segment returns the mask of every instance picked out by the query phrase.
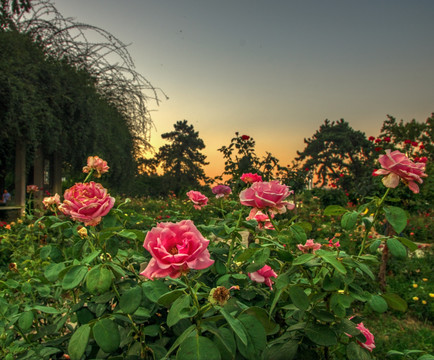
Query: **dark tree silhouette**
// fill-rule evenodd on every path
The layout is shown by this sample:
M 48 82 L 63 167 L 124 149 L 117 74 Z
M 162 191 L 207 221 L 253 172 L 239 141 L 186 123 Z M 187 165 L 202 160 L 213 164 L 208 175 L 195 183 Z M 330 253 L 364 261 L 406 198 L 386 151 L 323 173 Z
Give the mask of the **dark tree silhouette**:
M 325 121 L 311 138 L 305 139 L 306 147 L 302 152 L 298 151 L 296 161 L 303 162 L 303 167 L 314 172 L 316 180 L 315 184 L 322 186 L 332 183 L 338 182 L 345 186 L 351 186 L 345 190 L 361 190 L 361 184 L 365 188 L 370 183 L 370 179 L 373 167 L 373 162 L 376 158 L 373 144 L 367 139 L 364 133 L 352 129 L 348 123 L 342 119 L 335 122 Z M 340 177 L 345 177 L 345 181 L 340 181 Z
M 170 188 L 177 193 L 200 186 L 201 181 L 205 183 L 209 180 L 202 167 L 208 164 L 205 156 L 199 151 L 204 149 L 205 145 L 198 132 L 194 130 L 193 125 L 189 125 L 186 119 L 182 121 L 177 121 L 174 125 L 175 130 L 161 135 L 161 137 L 169 142 L 169 144 L 163 145 L 155 156 L 155 164 L 163 169 L 166 181 L 170 182 L 171 186 Z

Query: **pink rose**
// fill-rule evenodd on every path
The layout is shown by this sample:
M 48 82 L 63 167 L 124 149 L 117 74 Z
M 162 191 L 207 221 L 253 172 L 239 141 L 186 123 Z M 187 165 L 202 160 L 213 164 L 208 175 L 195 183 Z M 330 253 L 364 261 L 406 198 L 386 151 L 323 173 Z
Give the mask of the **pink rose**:
M 214 193 L 216 196 L 216 198 L 219 198 L 228 196 L 232 192 L 230 187 L 225 185 L 218 185 L 212 188 L 213 195 Z
M 302 251 L 304 253 L 308 253 L 312 251 L 312 253 L 315 253 L 315 251 L 321 248 L 321 244 L 313 242 L 315 241 L 311 239 L 308 239 L 305 244 L 306 245 L 299 244 L 297 245 L 298 249 Z
M 258 223 L 258 227 L 259 229 L 266 228 L 264 229 L 274 230 L 274 227 L 268 215 L 255 208 L 253 208 L 250 212 L 248 217 L 245 219 L 248 221 L 253 219 L 257 221 Z M 273 214 L 271 214 L 272 216 L 273 218 Z
M 198 191 L 197 191 L 192 190 L 188 192 L 187 195 L 194 205 L 194 208 L 199 210 L 206 205 L 207 205 L 208 199 L 207 197 Z
M 242 175 L 240 179 L 245 183 L 247 184 L 251 184 L 257 182 L 262 182 L 262 177 L 259 175 L 255 173 L 246 173 Z
M 273 213 L 284 213 L 287 209 L 291 210 L 295 208 L 295 205 L 284 200 L 293 192 L 289 190 L 288 186 L 280 184 L 278 181 L 273 181 L 269 182 L 254 182 L 251 187 L 244 190 L 240 193 L 240 200 L 242 205 L 249 206 L 262 210 L 266 209 Z
M 84 222 L 85 226 L 89 225 L 96 226 L 101 221 L 101 217 L 105 216 L 114 205 L 115 199 L 108 194 L 106 189 L 101 184 L 93 182 L 87 183 L 77 183 L 73 186 L 65 191 L 63 203 L 58 208 L 65 214 L 71 216 L 72 220 Z
M 273 282 L 270 278 L 277 278 L 277 275 L 270 266 L 266 265 L 257 271 L 252 273 L 248 273 L 249 278 L 253 281 L 260 283 L 265 283 L 272 291 L 272 286 Z
M 425 167 L 425 163 L 415 163 L 410 160 L 402 153 L 398 150 L 392 152 L 388 148 L 385 155 L 380 156 L 379 161 L 383 169 L 376 170 L 373 175 L 386 175 L 382 180 L 384 185 L 389 188 L 395 188 L 398 186 L 400 178 L 414 193 L 419 193 L 419 188 L 416 182 L 423 183 L 422 177 L 427 177 L 427 173 L 424 173 Z
M 96 177 L 100 179 L 101 175 L 108 172 L 109 168 L 107 165 L 107 162 L 97 156 L 89 156 L 87 160 L 87 166 L 83 167 L 83 171 L 84 173 L 88 173 L 93 170 L 97 172 Z
M 356 327 L 365 337 L 366 338 L 366 342 L 365 343 L 361 343 L 361 342 L 357 340 L 358 344 L 362 347 L 365 348 L 371 352 L 375 347 L 374 335 L 364 326 L 363 322 L 360 322 Z M 352 337 L 350 334 L 346 334 L 347 336 Z
M 53 196 L 49 197 L 45 197 L 42 202 L 43 202 L 45 208 L 49 208 L 54 211 L 59 204 L 60 206 L 60 197 L 57 193 Z
M 141 274 L 149 279 L 165 277 L 177 278 L 190 269 L 202 270 L 210 266 L 215 262 L 210 257 L 207 247 L 209 243 L 197 229 L 191 220 L 183 220 L 177 223 L 159 223 L 147 233 L 143 246 L 153 256 L 146 268 Z

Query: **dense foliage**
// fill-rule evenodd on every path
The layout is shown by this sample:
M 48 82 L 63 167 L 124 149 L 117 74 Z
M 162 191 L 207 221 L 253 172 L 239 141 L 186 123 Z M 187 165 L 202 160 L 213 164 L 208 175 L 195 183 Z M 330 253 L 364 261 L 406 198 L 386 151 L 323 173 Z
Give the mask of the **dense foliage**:
M 402 275 L 390 265 L 391 260 L 408 261 L 408 255 L 415 256 L 418 246 L 411 239 L 415 235 L 406 212 L 388 195 L 397 189 L 391 188 L 385 176 L 383 195 L 357 207 L 329 206 L 322 211 L 316 197 L 306 197 L 301 204 L 288 201 L 289 188 L 277 181 L 263 182 L 254 173 L 243 177 L 245 185 L 241 191 L 208 198 L 196 191 L 181 196 L 145 202 L 115 199 L 99 184 L 89 180 L 108 171 L 107 163 L 98 158 L 88 160 L 86 181 L 76 184 L 65 192 L 63 202 L 54 197 L 43 199 L 47 209 L 44 214 L 31 213 L 1 228 L 0 287 L 0 355 L 5 359 L 229 359 L 383 359 L 389 349 L 379 348 L 376 339 L 377 330 L 366 315 L 404 313 L 416 305 L 424 308 L 423 319 L 432 319 L 434 290 L 424 267 L 419 279 L 409 278 L 407 286 L 419 291 L 411 299 L 394 285 L 393 274 Z M 431 359 L 427 343 L 416 349 L 409 349 L 421 360 Z M 407 172 L 423 177 L 423 165 L 407 162 Z M 386 289 L 380 289 L 377 278 L 384 267 L 389 268 Z M 381 161 L 383 171 L 393 170 L 383 157 Z M 405 351 L 390 351 L 388 355 L 405 356 Z M 299 207 L 298 219 L 292 216 L 295 206 Z M 398 188 L 410 191 L 402 181 Z M 429 256 L 430 247 L 428 243 L 424 250 Z

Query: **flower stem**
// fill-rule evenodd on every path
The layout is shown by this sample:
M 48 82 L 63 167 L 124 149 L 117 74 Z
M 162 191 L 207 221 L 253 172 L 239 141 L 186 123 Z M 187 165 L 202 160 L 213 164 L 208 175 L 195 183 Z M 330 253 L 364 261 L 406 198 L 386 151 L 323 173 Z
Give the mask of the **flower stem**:
M 385 193 L 378 204 L 375 212 L 374 217 L 372 221 L 366 228 L 364 238 L 363 238 L 358 257 L 360 257 L 365 247 L 365 244 L 367 240 L 369 233 L 369 232 L 374 225 L 377 219 L 381 208 L 384 201 L 390 190 L 388 187 Z
M 231 235 L 231 242 L 229 252 L 228 254 L 227 265 L 228 270 L 230 266 L 232 261 L 232 256 L 235 244 L 236 238 L 234 235 Z M 236 230 L 238 230 L 241 219 L 242 213 L 242 211 L 241 210 L 236 224 Z

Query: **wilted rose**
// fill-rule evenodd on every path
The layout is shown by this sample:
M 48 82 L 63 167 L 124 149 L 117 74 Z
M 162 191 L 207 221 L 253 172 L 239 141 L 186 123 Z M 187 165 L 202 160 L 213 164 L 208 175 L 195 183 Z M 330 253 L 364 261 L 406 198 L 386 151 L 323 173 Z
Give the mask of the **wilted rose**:
M 184 220 L 177 223 L 167 222 L 158 224 L 147 233 L 143 246 L 153 256 L 146 268 L 141 274 L 149 279 L 166 277 L 177 278 L 190 269 L 202 270 L 211 266 L 215 261 L 211 259 L 207 247 L 210 241 L 205 239 L 195 226 L 191 220 Z
M 219 198 L 228 196 L 232 192 L 230 187 L 225 185 L 218 185 L 212 188 L 213 195 L 214 193 L 216 196 L 216 198 Z
M 206 205 L 207 205 L 208 199 L 207 197 L 198 191 L 197 191 L 192 190 L 188 192 L 187 195 L 194 205 L 194 208 L 199 210 Z
M 58 208 L 65 214 L 70 216 L 74 220 L 84 222 L 85 225 L 95 226 L 100 222 L 102 217 L 108 213 L 115 203 L 115 199 L 108 194 L 106 189 L 101 184 L 93 182 L 87 183 L 77 183 L 73 186 L 65 191 L 63 203 Z
M 60 206 L 60 197 L 57 193 L 53 196 L 49 197 L 45 197 L 42 202 L 43 202 L 45 208 L 54 211 L 59 204 Z
M 242 205 L 249 206 L 262 210 L 266 209 L 273 213 L 284 213 L 288 209 L 293 210 L 296 205 L 284 200 L 294 192 L 289 190 L 288 186 L 280 184 L 278 181 L 272 181 L 270 182 L 255 182 L 251 187 L 244 190 L 240 193 L 240 201 Z
M 97 156 L 89 156 L 87 160 L 87 166 L 83 167 L 83 171 L 84 173 L 88 173 L 93 170 L 96 171 L 96 177 L 100 179 L 101 175 L 108 172 L 109 168 L 107 165 L 107 162 Z
M 252 273 L 248 273 L 249 278 L 253 281 L 260 283 L 265 283 L 272 291 L 272 286 L 273 282 L 271 278 L 277 278 L 277 275 L 270 266 L 266 265 L 257 271 Z
M 425 164 L 421 162 L 415 163 L 410 160 L 402 153 L 398 150 L 392 152 L 389 148 L 384 155 L 380 156 L 379 161 L 383 169 L 376 170 L 373 174 L 376 175 L 385 175 L 382 180 L 384 185 L 389 188 L 395 188 L 398 186 L 400 178 L 414 193 L 419 193 L 419 188 L 416 182 L 423 183 L 422 177 L 427 177 L 427 173 L 424 173 L 425 168 Z

